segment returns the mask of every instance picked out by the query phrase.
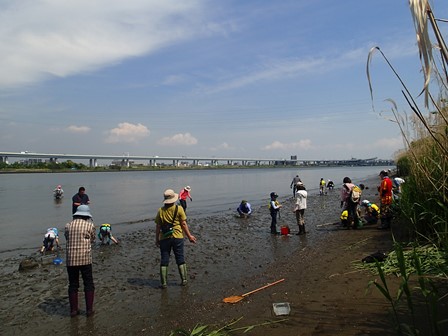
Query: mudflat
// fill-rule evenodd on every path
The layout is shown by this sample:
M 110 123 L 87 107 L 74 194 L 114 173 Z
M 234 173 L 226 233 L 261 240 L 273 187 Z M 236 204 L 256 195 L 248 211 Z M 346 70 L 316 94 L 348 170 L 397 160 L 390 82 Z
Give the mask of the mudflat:
M 30 257 L 35 257 L 38 266 L 26 271 L 17 271 L 20 261 L 31 256 L 19 255 L 5 259 L 0 278 L 0 335 L 46 335 L 50 332 L 66 335 L 167 335 L 176 328 L 191 329 L 196 325 L 224 326 L 235 320 L 240 319 L 233 327 L 267 324 L 254 328 L 249 335 L 393 335 L 388 303 L 375 287 L 367 290 L 368 282 L 376 277 L 353 267 L 353 263 L 376 251 L 389 252 L 392 245 L 391 232 L 379 230 L 375 226 L 369 225 L 357 230 L 341 229 L 338 224 L 340 212 L 339 189 L 323 195 L 309 193 L 305 217 L 307 234 L 299 236 L 293 208 L 294 199 L 279 199 L 283 205 L 278 224 L 290 226 L 291 236 L 270 235 L 270 219 L 267 198 L 265 207 L 257 208 L 249 219 L 236 218 L 234 209 L 227 209 L 218 215 L 188 219 L 190 229 L 197 239 L 197 244 L 184 243 L 190 283 L 185 287 L 181 287 L 177 268 L 172 255 L 167 289 L 159 290 L 159 249 L 155 246 L 154 223 L 148 223 L 147 228 L 118 237 L 120 245 L 94 246 L 95 315 L 86 318 L 82 287 L 79 292 L 81 315 L 70 319 L 67 289 L 67 276 L 64 264 L 56 265 L 52 263 L 54 255 L 40 257 L 37 252 Z M 247 296 L 238 303 L 231 304 L 221 301 L 226 297 L 243 294 L 283 278 L 283 282 Z M 364 180 L 365 189 L 362 198 L 377 202 L 376 188 L 379 179 Z M 274 303 L 288 302 L 291 308 L 289 316 L 275 316 L 272 308 Z M 235 199 L 235 210 L 240 200 Z

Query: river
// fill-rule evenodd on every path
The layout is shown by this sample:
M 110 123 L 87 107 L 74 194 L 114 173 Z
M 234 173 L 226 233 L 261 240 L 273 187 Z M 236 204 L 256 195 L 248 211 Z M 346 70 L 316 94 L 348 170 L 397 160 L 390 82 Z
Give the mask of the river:
M 254 208 L 268 203 L 271 190 L 277 192 L 281 199 L 291 196 L 290 183 L 294 176 L 299 175 L 306 186 L 309 193 L 318 193 L 319 178 L 334 180 L 336 189 L 340 188 L 344 176 L 348 176 L 356 183 L 362 183 L 363 179 L 378 174 L 380 170 L 388 167 L 363 167 L 271 168 L 249 169 L 192 170 L 117 172 L 0 174 L 0 258 L 12 254 L 38 250 L 47 227 L 56 227 L 62 230 L 67 222 L 71 220 L 71 199 L 80 186 L 84 186 L 91 201 L 91 211 L 96 224 L 109 223 L 113 225 L 113 233 L 117 235 L 148 226 L 148 222 L 152 220 L 162 203 L 164 189 L 172 188 L 178 193 L 184 186 L 191 185 L 193 202 L 188 201 L 187 215 L 191 217 L 209 215 L 236 208 L 242 199 L 248 200 Z M 66 196 L 57 203 L 53 198 L 53 190 L 58 183 L 62 185 Z

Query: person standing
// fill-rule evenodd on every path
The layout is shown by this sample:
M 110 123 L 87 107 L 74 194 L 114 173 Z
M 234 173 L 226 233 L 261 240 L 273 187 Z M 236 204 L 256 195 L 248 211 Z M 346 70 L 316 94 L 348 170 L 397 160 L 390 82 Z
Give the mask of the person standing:
M 164 206 L 159 209 L 155 219 L 156 226 L 155 241 L 156 245 L 160 248 L 161 255 L 160 266 L 160 271 L 161 289 L 167 288 L 167 282 L 168 268 L 171 251 L 173 251 L 181 279 L 181 285 L 184 286 L 187 284 L 187 267 L 184 255 L 184 233 L 191 243 L 196 243 L 196 238 L 190 232 L 187 223 L 187 218 L 183 208 L 175 204 L 179 197 L 171 188 L 164 191 Z
M 325 192 L 326 182 L 323 178 L 321 178 L 319 184 L 319 191 L 320 195 L 324 195 Z
M 380 211 L 381 225 L 377 229 L 389 229 L 391 224 L 392 218 L 392 210 L 391 208 L 393 199 L 392 192 L 393 184 L 388 175 L 388 171 L 382 170 L 379 175 L 381 182 L 380 186 L 378 188 L 380 199 Z
M 348 227 L 353 224 L 353 229 L 357 229 L 359 222 L 358 207 L 359 201 L 355 202 L 351 200 L 351 192 L 355 186 L 349 177 L 344 177 L 342 186 L 341 191 L 341 207 L 343 210 L 347 210 L 348 214 L 348 223 L 349 223 Z
M 297 197 L 296 196 L 296 191 L 297 191 L 296 187 L 298 182 L 301 182 L 301 180 L 299 176 L 300 175 L 296 175 L 291 182 L 290 187 L 291 189 L 292 187 L 293 198 Z
M 296 202 L 294 210 L 296 217 L 297 223 L 299 227 L 299 231 L 296 235 L 302 235 L 306 233 L 305 228 L 304 212 L 307 207 L 307 192 L 305 187 L 303 183 L 302 182 L 298 182 L 296 187 L 297 189 L 296 198 Z
M 82 205 L 86 205 L 90 204 L 90 200 L 88 195 L 85 193 L 85 189 L 84 187 L 80 187 L 78 191 L 72 198 L 72 214 L 74 214 L 77 210 L 78 206 Z
M 280 234 L 277 230 L 277 215 L 282 207 L 282 206 L 277 200 L 278 196 L 275 192 L 271 192 L 270 195 L 270 200 L 269 207 L 271 218 L 272 218 L 271 223 L 270 230 L 271 228 L 271 234 Z
M 57 187 L 53 190 L 53 194 L 55 199 L 61 199 L 63 196 L 64 192 L 61 185 L 57 185 Z
M 77 207 L 77 211 L 73 215 L 73 219 L 70 223 L 66 224 L 64 233 L 66 240 L 66 260 L 69 283 L 68 291 L 70 307 L 70 316 L 75 318 L 79 313 L 78 299 L 79 279 L 79 273 L 81 273 L 84 285 L 84 289 L 86 308 L 86 315 L 90 316 L 94 314 L 93 306 L 95 289 L 92 271 L 92 251 L 91 244 L 95 242 L 95 238 L 96 232 L 93 220 L 91 215 L 89 206 L 82 204 Z
M 192 200 L 192 198 L 190 193 L 191 189 L 191 187 L 190 186 L 186 186 L 180 191 L 179 196 L 179 201 L 184 211 L 186 211 L 187 205 L 187 198 L 189 198 L 191 202 Z

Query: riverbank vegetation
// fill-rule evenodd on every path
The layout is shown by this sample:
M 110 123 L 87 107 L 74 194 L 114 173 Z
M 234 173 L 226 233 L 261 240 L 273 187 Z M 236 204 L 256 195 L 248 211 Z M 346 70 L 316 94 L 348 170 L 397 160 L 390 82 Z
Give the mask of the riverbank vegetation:
M 407 232 L 407 241 L 395 243 L 395 250 L 390 254 L 387 262 L 376 263 L 376 272 L 380 277 L 380 281 L 371 282 L 381 292 L 391 305 L 397 333 L 401 335 L 442 335 L 447 329 L 448 293 L 448 112 L 448 50 L 429 3 L 423 0 L 419 1 L 409 1 L 414 21 L 424 77 L 423 91 L 421 95 L 424 100 L 424 108 L 420 107 L 395 69 L 379 48 L 374 48 L 369 55 L 369 63 L 374 52 L 379 51 L 399 81 L 402 86 L 402 92 L 407 102 L 409 112 L 398 112 L 397 104 L 391 99 L 393 118 L 400 129 L 406 148 L 397 158 L 397 170 L 405 179 L 400 196 L 397 201 L 399 213 L 394 224 L 404 225 Z M 400 277 L 399 286 L 396 292 L 391 290 L 390 279 L 386 276 L 392 273 Z M 405 317 L 399 311 L 407 307 Z M 370 84 L 369 64 L 367 70 Z M 434 37 L 435 41 L 430 40 L 430 34 Z

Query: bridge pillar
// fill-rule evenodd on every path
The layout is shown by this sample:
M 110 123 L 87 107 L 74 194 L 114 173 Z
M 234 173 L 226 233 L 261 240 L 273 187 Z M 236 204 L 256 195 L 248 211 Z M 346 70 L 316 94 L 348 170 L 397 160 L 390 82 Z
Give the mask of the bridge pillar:
M 6 156 L 1 156 L 0 158 L 0 162 L 3 163 L 9 164 L 8 163 L 8 157 Z

